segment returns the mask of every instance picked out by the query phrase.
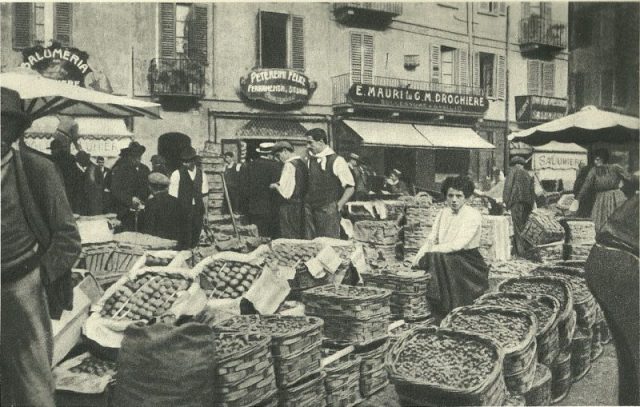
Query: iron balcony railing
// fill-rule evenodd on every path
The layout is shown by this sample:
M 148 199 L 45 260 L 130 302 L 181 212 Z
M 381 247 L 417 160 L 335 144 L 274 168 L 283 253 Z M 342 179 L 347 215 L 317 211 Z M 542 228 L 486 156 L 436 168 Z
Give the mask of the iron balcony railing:
M 152 96 L 186 96 L 202 98 L 205 93 L 205 64 L 198 61 L 186 58 L 158 58 L 151 61 L 147 75 L 149 90 Z
M 382 2 L 343 2 L 339 3 L 333 3 L 333 7 L 334 11 L 348 8 L 355 9 L 377 12 L 398 16 L 402 14 L 402 3 L 398 3 L 390 2 L 392 3 Z
M 519 42 L 522 47 L 534 47 L 532 48 L 546 47 L 560 50 L 567 47 L 567 39 L 566 26 L 560 23 L 554 22 L 548 19 L 545 19 L 537 15 L 532 15 L 528 17 L 520 20 L 520 35 Z
M 478 96 L 487 96 L 484 89 L 477 87 L 463 85 L 447 84 L 388 77 L 378 76 L 373 76 L 371 81 L 367 81 L 361 82 L 352 80 L 351 74 L 347 73 L 332 77 L 333 105 L 340 105 L 349 103 L 347 95 L 349 90 L 353 84 L 360 83 L 382 86 L 400 88 L 407 88 L 417 90 L 442 92 Z

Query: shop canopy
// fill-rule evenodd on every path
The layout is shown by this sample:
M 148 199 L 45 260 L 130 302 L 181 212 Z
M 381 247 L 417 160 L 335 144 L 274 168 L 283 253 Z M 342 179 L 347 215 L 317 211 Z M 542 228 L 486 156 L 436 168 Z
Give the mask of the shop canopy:
M 511 142 L 510 149 L 510 153 L 513 155 L 526 155 L 534 153 L 564 153 L 587 154 L 587 149 L 584 148 L 574 143 L 563 143 L 552 141 L 546 144 L 538 146 L 531 146 L 523 142 L 516 142 Z
M 377 122 L 345 120 L 343 122 L 357 134 L 362 140 L 362 144 L 366 146 L 375 146 L 409 148 L 442 149 L 494 149 L 493 145 L 484 140 L 472 130 L 468 128 L 449 127 Z
M 108 139 L 128 138 L 133 137 L 133 133 L 128 130 L 123 119 L 111 118 L 83 117 L 79 117 L 74 120 L 78 125 L 78 135 L 85 138 Z M 30 128 L 25 131 L 26 135 L 39 136 L 49 136 L 55 132 L 59 122 L 58 118 L 54 116 L 47 116 L 42 118 L 35 120 Z
M 586 106 L 577 112 L 555 120 L 509 135 L 509 140 L 525 142 L 530 145 L 542 145 L 552 141 L 567 143 L 589 144 L 600 141 L 619 142 L 638 141 L 640 134 L 640 120 L 636 117 L 600 110 L 593 106 Z
M 288 140 L 305 139 L 306 128 L 297 121 L 277 119 L 251 119 L 237 131 L 236 136 L 239 139 L 254 139 L 277 140 Z

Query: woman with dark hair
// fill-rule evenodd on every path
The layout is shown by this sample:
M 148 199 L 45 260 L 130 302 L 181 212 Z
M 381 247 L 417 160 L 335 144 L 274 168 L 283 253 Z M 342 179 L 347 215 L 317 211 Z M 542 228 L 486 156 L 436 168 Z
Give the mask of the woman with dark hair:
M 581 203 L 590 195 L 595 195 L 595 199 L 591 215 L 597 233 L 604 225 L 611 214 L 620 206 L 625 202 L 626 198 L 624 194 L 620 189 L 621 181 L 630 179 L 627 173 L 618 165 L 612 165 L 608 164 L 609 158 L 609 152 L 604 149 L 594 151 L 594 165 L 589 172 L 576 199 Z
M 432 281 L 427 296 L 434 308 L 436 315 L 442 317 L 456 307 L 470 304 L 488 289 L 488 268 L 478 249 L 480 243 L 482 216 L 479 211 L 466 204 L 476 188 L 473 183 L 467 176 L 447 177 L 442 186 L 442 192 L 446 199 L 447 205 L 439 214 L 429 237 L 414 259 L 414 265 L 432 273 Z

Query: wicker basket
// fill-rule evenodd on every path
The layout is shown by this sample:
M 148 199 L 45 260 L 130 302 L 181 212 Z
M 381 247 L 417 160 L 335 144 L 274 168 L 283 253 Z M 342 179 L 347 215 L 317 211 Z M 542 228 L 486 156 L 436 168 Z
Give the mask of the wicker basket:
M 384 366 L 386 353 L 389 348 L 389 342 L 386 338 L 372 342 L 372 343 L 365 346 L 356 346 L 355 353 L 357 355 L 361 358 L 362 362 L 360 368 L 361 376 L 372 371 L 378 370 Z
M 365 257 L 368 261 L 381 259 L 389 261 L 394 261 L 400 259 L 399 251 L 396 244 L 386 245 L 380 245 L 368 243 L 363 246 Z
M 403 319 L 407 321 L 423 320 L 431 315 L 431 308 L 426 298 L 425 294 L 407 294 L 396 293 L 392 294 L 390 303 L 391 315 L 393 319 Z
M 559 323 L 559 346 L 561 351 L 570 350 L 571 345 L 574 334 L 576 327 L 576 315 L 575 311 L 571 311 L 570 315 L 568 319 Z
M 420 271 L 412 272 L 408 266 L 406 272 L 396 274 L 394 273 L 361 273 L 365 285 L 390 290 L 395 293 L 410 294 L 425 294 L 431 278 L 431 274 Z
M 592 329 L 591 355 L 590 353 L 592 363 L 602 355 L 604 348 L 601 342 L 600 328 L 600 324 L 595 323 Z
M 391 295 L 391 291 L 384 289 L 372 287 L 349 286 L 329 284 L 311 289 L 304 292 L 302 296 L 306 312 L 308 315 L 344 317 L 363 320 L 389 314 L 389 300 Z
M 537 246 L 555 242 L 563 242 L 565 237 L 565 231 L 561 224 L 551 216 L 540 211 L 534 210 L 530 215 L 526 225 L 521 232 L 521 236 L 532 245 Z
M 566 260 L 576 260 L 585 259 L 588 257 L 591 250 L 594 244 L 592 243 L 587 243 L 581 244 L 574 243 L 570 244 L 564 244 L 563 259 Z
M 534 380 L 531 389 L 524 394 L 527 406 L 548 406 L 551 402 L 551 389 L 552 377 L 551 372 L 546 365 L 539 363 L 537 366 Z
M 214 400 L 213 405 L 217 407 L 240 407 L 252 405 L 257 400 L 261 400 L 266 398 L 273 394 L 277 390 L 272 369 L 266 369 L 253 375 L 245 378 L 234 386 L 226 386 L 220 387 L 214 386 L 213 391 Z
M 267 370 L 273 372 L 273 362 L 269 346 L 270 346 L 271 338 L 253 334 L 246 335 L 231 333 L 222 333 L 217 335 L 217 341 L 243 339 L 247 342 L 244 348 L 229 354 L 221 356 L 216 362 L 216 373 L 214 377 L 215 387 L 233 387 L 233 385 L 241 382 L 252 375 Z M 275 384 L 275 375 L 273 378 Z
M 557 242 L 555 242 L 542 245 L 536 245 L 525 254 L 525 257 L 533 261 L 541 263 L 546 263 L 563 260 L 564 258 L 564 244 L 561 240 Z
M 84 260 L 84 264 L 83 268 L 95 275 L 103 273 L 107 270 L 107 264 L 111 255 L 116 247 L 116 243 L 100 243 L 98 244 L 87 244 L 82 246 L 82 251 L 81 256 Z
M 552 375 L 552 386 L 551 390 L 552 404 L 556 404 L 566 397 L 571 387 L 572 382 L 571 367 L 571 352 L 561 352 L 554 362 L 550 367 Z
M 493 337 L 490 328 L 485 326 L 485 334 L 495 340 L 502 348 L 505 354 L 503 365 L 503 372 L 507 389 L 514 392 L 523 393 L 527 391 L 532 385 L 536 367 L 537 359 L 537 350 L 535 338 L 537 330 L 537 323 L 535 315 L 532 312 L 521 309 L 512 309 L 504 307 L 495 306 L 473 305 L 456 308 L 445 317 L 440 326 L 455 329 L 456 329 L 458 319 L 465 315 L 474 315 L 479 316 L 493 314 L 500 314 L 507 317 L 516 318 L 523 318 L 527 320 L 528 328 L 524 338 L 517 344 L 506 347 L 499 343 L 497 338 Z M 502 329 L 508 329 L 507 326 Z
M 379 317 L 370 318 L 369 320 L 356 320 L 351 318 L 329 317 L 324 317 L 325 325 L 324 333 L 326 341 L 341 346 L 347 346 L 351 344 L 361 346 L 374 342 L 383 338 L 386 338 L 389 324 L 390 313 Z
M 399 233 L 400 229 L 396 221 L 359 221 L 354 223 L 354 233 L 355 239 L 361 242 L 379 245 L 395 245 L 399 240 Z
M 565 231 L 565 238 L 567 243 L 574 244 L 594 244 L 596 234 L 594 222 L 589 219 L 564 219 L 559 221 Z
M 391 381 L 395 387 L 402 405 L 444 406 L 465 405 L 502 405 L 506 396 L 504 380 L 501 373 L 503 362 L 503 353 L 493 341 L 485 336 L 459 331 L 454 331 L 447 329 L 427 328 L 418 328 L 402 336 L 385 358 Z M 493 368 L 480 383 L 469 388 L 454 387 L 447 383 L 430 382 L 420 378 L 404 374 L 398 363 L 412 342 L 417 338 L 432 335 L 438 338 L 446 338 L 456 340 L 462 340 L 474 343 L 486 349 L 491 358 Z
M 323 372 L 316 372 L 308 375 L 293 383 L 288 387 L 280 390 L 279 395 L 279 407 L 322 407 L 326 406 L 326 395 L 324 382 L 326 374 Z
M 371 201 L 352 201 L 347 204 L 348 216 L 352 222 L 366 220 L 372 221 L 381 219 L 381 210 L 373 207 Z M 405 214 L 405 202 L 398 200 L 387 200 L 383 201 L 376 201 L 376 205 L 384 205 L 385 219 L 388 220 L 396 220 L 402 218 Z
M 360 377 L 360 387 L 361 395 L 366 398 L 371 396 L 381 390 L 385 388 L 389 383 L 388 373 L 383 366 L 378 369 L 362 373 Z
M 573 337 L 571 349 L 571 366 L 573 381 L 578 381 L 584 377 L 591 367 L 591 356 L 592 334 L 592 330 L 588 328 L 583 329 L 578 329 L 575 333 Z
M 353 353 L 349 352 L 328 364 L 323 368 L 326 374 L 325 381 L 325 388 L 327 396 L 327 406 L 333 407 L 353 406 L 361 401 L 360 392 L 360 372 L 361 358 Z M 325 348 L 322 351 L 325 357 L 333 354 L 336 350 Z
M 425 319 L 410 322 L 404 321 L 398 321 L 389 326 L 389 349 L 391 349 L 401 336 L 412 330 L 422 327 L 437 326 L 434 318 L 429 317 Z M 392 325 L 396 324 L 396 326 Z

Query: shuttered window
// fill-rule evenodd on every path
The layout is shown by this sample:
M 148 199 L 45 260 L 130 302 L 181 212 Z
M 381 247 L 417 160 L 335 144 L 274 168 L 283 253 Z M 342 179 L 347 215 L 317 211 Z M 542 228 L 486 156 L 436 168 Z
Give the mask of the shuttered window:
M 54 3 L 54 39 L 62 45 L 65 46 L 72 46 L 72 3 Z
M 482 13 L 497 15 L 506 15 L 506 4 L 503 2 L 478 2 L 478 11 Z
M 350 42 L 350 53 L 351 75 L 352 83 L 373 83 L 374 65 L 374 41 L 372 35 L 360 33 L 351 33 Z
M 192 7 L 192 17 L 189 23 L 189 33 L 188 54 L 191 59 L 206 63 L 208 50 L 207 44 L 208 26 L 208 10 L 206 5 L 202 5 L 194 4 Z
M 440 45 L 432 45 L 430 49 L 430 78 L 431 82 L 436 83 L 440 83 L 441 79 L 441 49 Z
M 528 60 L 527 74 L 528 94 L 531 95 L 537 95 L 554 97 L 555 93 L 555 64 L 552 62 L 545 62 L 534 60 Z
M 542 63 L 542 85 L 543 95 L 546 96 L 553 97 L 555 93 L 555 63 Z
M 529 59 L 527 69 L 527 87 L 529 95 L 541 95 L 541 88 L 540 86 L 542 73 L 541 72 L 541 65 L 540 61 L 530 60 Z
M 506 92 L 506 67 L 505 56 L 501 55 L 497 55 L 496 76 L 495 74 L 496 80 L 496 84 L 495 86 L 497 90 L 496 98 L 500 99 L 504 99 Z
M 457 55 L 458 75 L 457 82 L 462 88 L 466 88 L 469 84 L 469 72 L 468 55 L 468 51 L 459 49 L 457 51 Z
M 159 6 L 160 43 L 159 52 L 161 58 L 171 58 L 175 57 L 176 51 L 176 41 L 175 36 L 176 30 L 175 26 L 176 22 L 175 4 L 171 3 L 160 3 Z
M 482 88 L 486 96 L 499 99 L 504 99 L 505 95 L 506 79 L 506 68 L 504 56 L 487 53 L 476 52 L 474 55 L 474 64 L 473 68 L 474 74 L 474 86 Z
M 257 39 L 256 44 L 257 66 L 265 68 L 290 68 L 304 72 L 305 66 L 304 17 L 300 16 L 273 12 L 259 11 L 257 17 Z
M 208 9 L 206 5 L 202 4 L 191 4 L 159 3 L 159 54 L 161 58 L 174 58 L 178 56 L 185 56 L 190 59 L 205 63 L 207 62 L 208 48 L 207 38 L 208 36 Z

